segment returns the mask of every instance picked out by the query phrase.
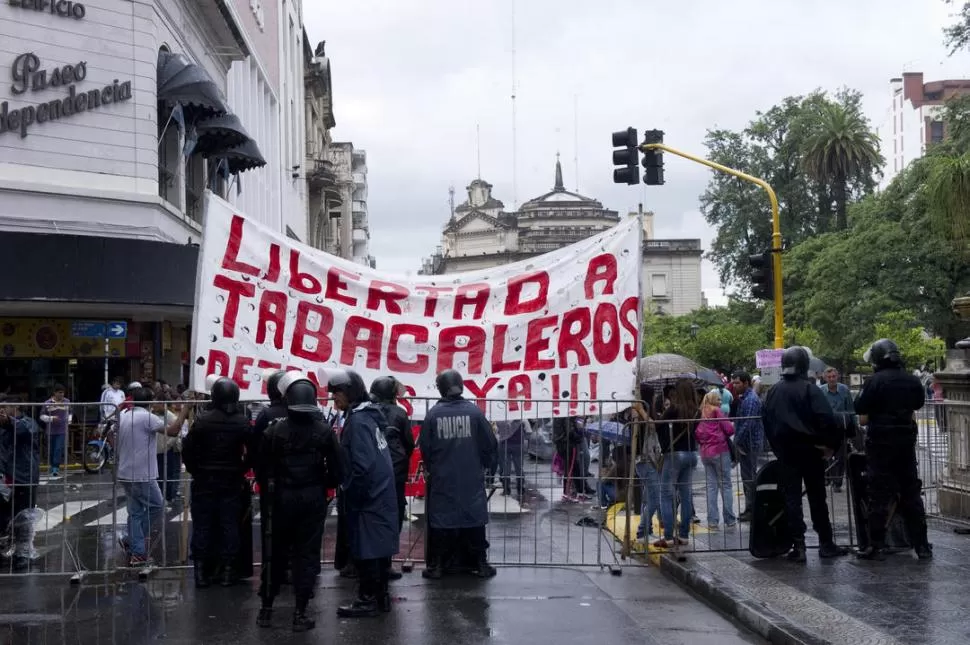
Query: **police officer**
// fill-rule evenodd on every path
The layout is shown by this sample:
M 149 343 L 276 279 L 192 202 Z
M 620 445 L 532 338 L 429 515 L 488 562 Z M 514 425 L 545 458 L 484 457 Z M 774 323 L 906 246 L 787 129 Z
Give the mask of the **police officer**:
M 479 577 L 487 578 L 495 575 L 496 571 L 487 561 L 488 542 L 484 531 L 489 517 L 484 477 L 494 468 L 497 457 L 497 442 L 490 423 L 477 405 L 462 398 L 463 378 L 457 371 L 449 369 L 438 375 L 436 384 L 442 399 L 434 405 L 422 423 L 419 442 L 425 468 L 427 485 L 428 546 L 427 567 L 422 576 L 429 579 L 439 579 L 451 566 L 468 567 Z
M 349 370 L 333 370 L 328 373 L 328 387 L 336 407 L 345 414 L 340 440 L 346 467 L 341 488 L 343 492 L 349 554 L 354 559 L 358 580 L 357 598 L 352 604 L 338 607 L 338 615 L 342 617 L 370 617 L 391 609 L 388 581 L 391 557 L 399 551 L 398 516 L 393 467 L 388 443 L 384 434 L 388 422 L 377 406 L 373 405 L 363 381 L 357 373 Z
M 793 545 L 787 557 L 790 561 L 802 563 L 806 561 L 805 533 L 802 505 L 802 481 L 806 487 L 813 527 L 819 537 L 821 558 L 829 558 L 845 555 L 846 551 L 835 544 L 826 501 L 825 478 L 825 458 L 837 450 L 842 440 L 842 431 L 824 394 L 808 377 L 811 355 L 805 348 L 796 346 L 785 350 L 782 357 L 782 380 L 769 391 L 762 412 L 766 435 L 774 453 L 783 466 L 782 484 L 786 503 L 786 513 Z
M 868 524 L 871 545 L 857 555 L 864 559 L 884 559 L 885 541 L 890 505 L 898 494 L 899 498 L 898 508 L 904 520 L 910 541 L 920 559 L 932 559 L 932 549 L 928 542 L 927 529 L 916 455 L 917 425 L 913 414 L 924 405 L 924 391 L 919 379 L 906 371 L 898 346 L 891 339 L 880 339 L 871 346 L 864 357 L 872 366 L 875 373 L 865 385 L 855 401 L 855 408 L 862 424 L 868 424 L 865 443 L 870 504 Z
M 327 490 L 336 486 L 342 475 L 340 450 L 336 435 L 328 424 L 320 418 L 317 402 L 317 387 L 300 372 L 289 372 L 277 382 L 286 406 L 286 417 L 272 420 L 264 433 L 259 451 L 259 471 L 264 479 L 266 504 L 262 518 L 264 526 L 264 551 L 269 557 L 262 570 L 260 592 L 262 604 L 257 620 L 259 627 L 270 627 L 273 603 L 285 579 L 287 569 L 291 569 L 296 605 L 293 620 L 293 631 L 302 632 L 314 627 L 316 622 L 307 616 L 306 611 L 319 568 L 321 546 L 328 504 Z
M 277 370 L 267 369 L 262 375 L 267 387 L 267 394 L 269 398 L 269 405 L 262 409 L 257 416 L 254 425 L 254 429 L 257 434 L 261 436 L 265 431 L 271 421 L 287 416 L 287 408 L 283 398 L 283 395 L 279 388 L 279 384 L 285 373 L 283 370 Z
M 211 387 L 211 400 L 204 411 L 197 416 L 183 443 L 183 460 L 189 473 L 194 477 L 191 495 L 192 539 L 191 545 L 196 587 L 203 588 L 210 586 L 210 576 L 221 563 L 222 570 L 221 585 L 230 587 L 237 582 L 236 560 L 240 547 L 240 518 L 249 499 L 244 493 L 246 489 L 245 474 L 248 470 L 247 455 L 253 452 L 252 435 L 249 422 L 243 409 L 239 404 L 240 392 L 238 385 L 228 377 L 218 378 Z
M 391 455 L 394 472 L 398 506 L 398 522 L 399 532 L 403 525 L 406 509 L 405 486 L 409 471 L 410 459 L 415 446 L 414 436 L 411 427 L 411 423 L 405 411 L 396 402 L 398 397 L 404 393 L 403 385 L 392 376 L 382 376 L 373 381 L 370 388 L 371 398 L 384 415 L 387 421 L 385 435 Z

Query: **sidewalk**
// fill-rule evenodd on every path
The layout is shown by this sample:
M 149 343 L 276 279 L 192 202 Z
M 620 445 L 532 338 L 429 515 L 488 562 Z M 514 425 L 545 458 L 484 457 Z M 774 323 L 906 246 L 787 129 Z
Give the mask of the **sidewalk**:
M 932 522 L 930 535 L 935 557 L 931 562 L 919 562 L 910 551 L 889 556 L 885 562 L 861 562 L 852 555 L 832 561 L 822 561 L 810 550 L 808 565 L 795 565 L 782 560 L 758 560 L 743 552 L 719 553 L 689 553 L 687 562 L 679 563 L 666 555 L 650 556 L 667 575 L 679 581 L 707 601 L 773 643 L 823 644 L 864 643 L 868 645 L 952 645 L 970 643 L 970 537 L 954 534 L 951 526 Z

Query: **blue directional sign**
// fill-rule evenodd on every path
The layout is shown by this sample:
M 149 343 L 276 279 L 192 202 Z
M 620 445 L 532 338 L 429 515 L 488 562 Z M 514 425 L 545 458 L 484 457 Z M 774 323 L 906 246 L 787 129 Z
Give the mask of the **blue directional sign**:
M 77 338 L 104 338 L 106 330 L 104 322 L 98 321 L 84 321 L 76 320 L 71 322 L 71 336 Z
M 107 338 L 112 339 L 125 339 L 127 336 L 127 322 L 123 321 L 111 321 L 106 324 Z

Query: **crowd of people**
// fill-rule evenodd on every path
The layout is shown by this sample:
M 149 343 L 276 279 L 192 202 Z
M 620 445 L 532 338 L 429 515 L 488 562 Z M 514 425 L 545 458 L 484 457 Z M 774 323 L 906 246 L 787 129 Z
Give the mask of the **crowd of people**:
M 192 557 L 196 587 L 231 586 L 251 573 L 251 527 L 244 519 L 251 508 L 251 474 L 260 493 L 262 560 L 259 625 L 271 626 L 274 602 L 284 585 L 291 583 L 297 603 L 292 625 L 297 632 L 314 627 L 306 612 L 319 571 L 324 523 L 332 501 L 338 509 L 336 564 L 342 576 L 357 578 L 357 599 L 337 610 L 344 617 L 365 617 L 392 610 L 388 583 L 401 575 L 391 567 L 406 514 L 405 486 L 415 442 L 421 449 L 426 487 L 426 578 L 434 580 L 458 571 L 491 578 L 496 572 L 487 559 L 488 485 L 498 472 L 504 493 L 523 497 L 522 443 L 529 422 L 521 420 L 490 422 L 476 404 L 463 398 L 463 376 L 451 369 L 436 377 L 441 399 L 427 412 L 416 443 L 410 419 L 397 402 L 405 388 L 393 375 L 375 379 L 369 389 L 355 371 L 333 370 L 327 384 L 333 407 L 328 415 L 320 406 L 315 383 L 298 371 L 264 373 L 270 400 L 254 419 L 231 378 L 209 378 L 206 397 L 157 381 L 152 388 L 115 379 L 104 389 L 100 412 L 115 431 L 116 473 L 127 499 L 128 529 L 121 542 L 131 567 L 151 566 L 165 506 L 179 507 L 182 463 L 191 475 Z M 881 339 L 866 353 L 875 373 L 855 399 L 831 368 L 820 386 L 808 374 L 810 354 L 799 346 L 784 351 L 781 382 L 767 390 L 744 371 L 716 387 L 698 389 L 696 382 L 684 378 L 661 386 L 641 383 L 639 400 L 616 418 L 636 429 L 633 446 L 619 444 L 603 453 L 599 490 L 591 488 L 585 424 L 581 417 L 555 418 L 552 425 L 557 460 L 563 473 L 563 498 L 568 504 L 597 495 L 603 507 L 626 497 L 626 487 L 637 484 L 642 499 L 638 538 L 678 553 L 687 543 L 695 517 L 692 488 L 694 472 L 701 463 L 707 480 L 707 526 L 711 531 L 751 520 L 755 503 L 755 478 L 771 452 L 781 463 L 793 562 L 806 561 L 802 501 L 804 485 L 822 558 L 846 554 L 835 542 L 826 504 L 826 485 L 840 491 L 848 452 L 865 450 L 868 457 L 870 543 L 859 558 L 882 559 L 889 508 L 895 499 L 918 557 L 931 558 L 917 472 L 915 411 L 924 405 L 924 384 L 905 370 L 897 346 Z M 5 476 L 0 526 L 7 527 L 19 511 L 33 508 L 39 477 L 41 427 L 47 427 L 51 474 L 57 476 L 71 408 L 63 387 L 57 385 L 36 418 L 12 400 L 0 401 L 0 470 Z M 743 485 L 743 510 L 736 514 L 731 476 L 738 465 Z
M 855 399 L 834 368 L 827 368 L 820 384 L 809 372 L 811 353 L 803 347 L 787 348 L 782 357 L 782 380 L 759 396 L 755 379 L 745 372 L 736 373 L 729 384 L 699 389 L 691 379 L 679 379 L 655 395 L 653 386 L 641 385 L 641 401 L 633 405 L 625 421 L 637 427 L 635 478 L 628 475 L 629 454 L 618 450 L 603 472 L 600 497 L 603 506 L 626 497 L 617 489 L 634 480 L 641 486 L 639 539 L 650 540 L 655 517 L 662 532 L 652 544 L 679 553 L 688 542 L 692 523 L 698 523 L 693 506 L 693 476 L 700 460 L 706 479 L 708 529 L 719 530 L 722 510 L 725 528 L 752 521 L 756 500 L 755 484 L 760 467 L 773 455 L 780 462 L 789 533 L 793 544 L 787 558 L 798 563 L 806 560 L 802 498 L 807 496 L 813 527 L 819 537 L 819 557 L 828 558 L 845 555 L 848 550 L 836 545 L 826 499 L 826 487 L 841 492 L 849 452 L 866 453 L 867 499 L 859 500 L 868 511 L 869 544 L 857 555 L 863 559 L 883 560 L 886 550 L 886 533 L 891 507 L 897 502 L 911 545 L 920 559 L 932 558 L 916 460 L 917 423 L 914 415 L 925 403 L 925 389 L 919 378 L 906 371 L 897 345 L 889 339 L 875 342 L 865 356 L 874 372 Z M 744 510 L 735 516 L 731 472 L 738 465 L 743 489 Z M 564 479 L 569 489 L 573 473 L 568 470 Z
M 273 372 L 265 375 L 270 402 L 252 423 L 239 398 L 239 387 L 228 377 L 210 383 L 208 400 L 200 406 L 184 403 L 166 418 L 151 412 L 157 397 L 149 388 L 135 387 L 117 415 L 118 480 L 126 490 L 130 530 L 123 542 L 131 566 L 149 566 L 161 526 L 162 492 L 158 485 L 160 442 L 180 436 L 181 458 L 192 477 L 190 508 L 192 519 L 191 551 L 196 587 L 232 586 L 239 580 L 246 525 L 240 522 L 250 498 L 246 473 L 253 470 L 260 493 L 263 564 L 261 576 L 259 626 L 271 626 L 274 601 L 288 580 L 297 599 L 292 628 L 299 632 L 315 626 L 306 611 L 319 570 L 325 518 L 335 492 L 338 514 L 336 563 L 343 575 L 358 579 L 357 599 L 337 610 L 344 617 L 374 616 L 392 609 L 388 583 L 400 575 L 391 568 L 405 514 L 404 486 L 414 439 L 409 418 L 395 402 L 404 389 L 394 377 L 377 378 L 368 390 L 356 371 L 333 370 L 327 376 L 335 413 L 328 418 L 320 408 L 316 385 L 301 372 Z M 436 579 L 453 572 L 469 572 L 480 577 L 492 577 L 496 570 L 488 564 L 485 528 L 488 518 L 484 481 L 497 462 L 497 444 L 493 428 L 477 405 L 464 399 L 462 375 L 450 369 L 437 377 L 441 398 L 424 419 L 419 440 L 427 484 L 426 578 Z

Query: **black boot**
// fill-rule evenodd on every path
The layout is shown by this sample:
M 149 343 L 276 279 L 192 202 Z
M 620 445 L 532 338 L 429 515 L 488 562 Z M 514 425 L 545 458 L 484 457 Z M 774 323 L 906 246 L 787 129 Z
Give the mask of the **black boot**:
M 348 618 L 354 618 L 375 617 L 379 615 L 381 609 L 378 604 L 376 596 L 372 594 L 366 594 L 361 593 L 355 601 L 349 605 L 345 605 L 338 607 L 337 613 L 339 617 Z M 388 597 L 387 603 L 389 611 L 390 601 Z
M 856 554 L 857 558 L 863 560 L 884 561 L 886 557 L 885 547 L 881 545 L 871 544 L 870 545 Z
M 843 547 L 839 547 L 833 542 L 826 542 L 819 547 L 819 557 L 825 559 L 840 557 L 848 554 L 848 550 Z
M 220 585 L 224 587 L 229 587 L 234 586 L 238 583 L 238 579 L 233 562 L 227 560 L 224 564 L 220 581 Z
M 257 620 L 257 625 L 262 628 L 267 628 L 271 627 L 273 608 L 265 605 L 260 608 Z
M 193 562 L 194 572 L 195 588 L 202 589 L 209 588 L 211 585 L 211 581 L 207 573 L 204 562 L 198 561 L 199 560 Z
M 807 561 L 806 552 L 806 547 L 804 539 L 798 539 L 800 540 L 795 540 L 792 548 L 786 556 L 787 560 L 796 563 L 804 563 Z
M 933 558 L 933 554 L 932 547 L 929 543 L 924 542 L 923 544 L 920 544 L 915 547 L 915 552 L 919 560 L 928 560 Z
M 305 609 L 295 609 L 293 617 L 292 631 L 297 632 L 304 632 L 314 628 L 315 626 L 315 621 L 307 616 Z
M 490 565 L 485 557 L 481 557 L 472 572 L 477 577 L 483 579 L 488 579 L 494 577 L 497 573 L 496 569 L 491 565 Z
M 427 563 L 427 568 L 422 572 L 422 576 L 424 579 L 435 580 L 440 580 L 443 576 L 444 572 L 442 564 L 440 559 L 435 559 Z

